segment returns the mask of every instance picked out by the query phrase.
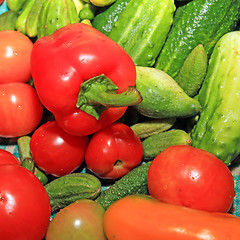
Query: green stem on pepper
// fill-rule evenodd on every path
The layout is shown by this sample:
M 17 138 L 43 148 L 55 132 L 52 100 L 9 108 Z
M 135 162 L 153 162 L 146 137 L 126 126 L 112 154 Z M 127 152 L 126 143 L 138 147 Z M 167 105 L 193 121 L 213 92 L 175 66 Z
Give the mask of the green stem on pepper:
M 117 94 L 118 87 L 108 78 L 103 74 L 92 78 L 82 83 L 77 102 L 76 107 L 84 111 L 98 120 L 102 112 L 106 109 L 110 107 L 117 107 L 132 106 L 138 104 L 142 101 L 142 97 L 138 90 L 134 86 L 129 86 L 126 91 L 121 93 Z

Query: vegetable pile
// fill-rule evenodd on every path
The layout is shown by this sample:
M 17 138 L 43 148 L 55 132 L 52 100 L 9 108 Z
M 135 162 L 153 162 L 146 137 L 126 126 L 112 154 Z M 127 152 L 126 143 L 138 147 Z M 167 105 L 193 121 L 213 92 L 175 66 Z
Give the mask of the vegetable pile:
M 0 15 L 0 135 L 0 182 L 1 220 L 0 239 L 54 240 L 69 239 L 119 240 L 198 239 L 238 240 L 240 233 L 240 217 L 233 214 L 232 209 L 236 193 L 235 183 L 231 167 L 238 164 L 240 152 L 240 33 L 239 28 L 240 0 L 72 0 L 0 0 L 0 9 L 6 8 Z M 17 154 L 6 150 L 7 145 L 17 147 Z

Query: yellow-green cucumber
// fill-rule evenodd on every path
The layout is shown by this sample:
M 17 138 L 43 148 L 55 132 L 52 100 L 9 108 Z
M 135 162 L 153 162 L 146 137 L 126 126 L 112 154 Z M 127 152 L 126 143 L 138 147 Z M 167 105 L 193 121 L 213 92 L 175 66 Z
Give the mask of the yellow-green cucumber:
M 144 152 L 143 155 L 144 160 L 149 160 L 154 159 L 157 155 L 170 146 L 177 145 L 191 145 L 191 139 L 190 135 L 183 130 L 179 129 L 172 129 L 167 131 L 166 131 L 150 136 L 149 137 L 142 141 L 143 149 Z
M 23 6 L 26 1 L 27 0 L 6 0 L 7 6 L 10 10 L 19 11 L 21 10 Z
M 0 15 L 0 31 L 7 30 L 16 30 L 15 27 L 15 23 L 19 15 L 18 11 L 10 10 L 9 10 L 5 12 Z
M 158 55 L 164 43 L 173 21 L 173 15 L 176 8 L 173 0 L 131 0 L 122 11 L 117 20 L 114 24 L 111 30 L 107 36 L 112 39 L 125 49 L 126 51 L 131 57 L 136 65 L 141 66 L 153 66 Z
M 215 155 L 227 165 L 230 165 L 233 160 L 239 155 L 240 151 L 240 103 L 240 31 L 234 31 L 226 34 L 217 42 L 210 59 L 207 74 L 198 95 L 198 100 L 202 106 L 202 110 L 199 118 L 191 133 L 192 143 L 194 147 L 200 148 L 208 151 Z
M 188 96 L 178 84 L 169 75 L 162 71 L 152 67 L 144 67 L 136 66 L 137 75 L 136 84 L 136 88 L 140 93 L 143 98 L 142 102 L 134 106 L 142 115 L 153 118 L 184 118 L 196 115 L 200 112 L 201 107 L 198 101 Z
M 90 199 L 94 200 L 100 194 L 101 188 L 101 183 L 98 178 L 91 174 L 87 173 L 72 173 L 57 178 L 50 182 L 44 186 L 48 194 L 50 201 L 51 209 L 52 213 L 54 213 L 77 200 L 84 199 Z
M 126 196 L 133 194 L 148 194 L 147 180 L 147 176 L 148 170 L 152 161 L 148 161 L 147 163 L 144 163 L 134 169 L 128 173 L 111 185 L 106 189 L 102 191 L 100 195 L 95 201 L 102 205 L 105 210 L 113 203 L 118 200 Z
M 142 122 L 140 122 L 136 123 L 129 127 L 137 134 L 140 139 L 146 138 L 150 136 L 158 133 L 163 132 L 170 129 L 174 124 L 176 122 L 176 118 L 168 118 L 164 119 L 149 119 Z
M 174 16 L 173 24 L 165 43 L 156 62 L 155 67 L 164 71 L 174 78 L 176 77 L 185 60 L 191 51 L 199 44 L 203 44 L 203 45 L 209 57 L 217 41 L 226 33 L 234 29 L 239 21 L 240 7 L 240 0 L 194 0 L 177 8 L 176 14 Z
M 176 78 L 175 79 L 176 81 L 179 85 L 188 95 L 188 96 L 193 97 L 197 94 L 201 86 L 207 71 L 208 59 L 207 54 L 202 44 L 197 45 L 188 56 L 184 62 Z

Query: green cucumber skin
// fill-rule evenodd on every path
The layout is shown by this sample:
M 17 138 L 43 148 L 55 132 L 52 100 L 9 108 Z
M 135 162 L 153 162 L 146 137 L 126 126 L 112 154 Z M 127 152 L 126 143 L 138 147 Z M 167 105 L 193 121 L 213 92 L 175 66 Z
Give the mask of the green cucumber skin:
M 143 157 L 145 160 L 149 160 L 153 159 L 160 153 L 168 147 L 170 146 L 177 145 L 191 145 L 191 139 L 190 135 L 183 130 L 179 129 L 172 129 L 167 131 L 156 134 L 149 137 L 142 141 L 143 148 L 144 152 Z
M 162 71 L 155 68 L 149 67 L 144 67 L 136 66 L 137 75 L 136 84 L 136 89 L 139 91 L 143 98 L 143 100 L 141 103 L 134 106 L 142 115 L 153 118 L 184 118 L 196 115 L 200 112 L 201 108 L 200 103 L 196 100 L 188 96 L 178 84 L 169 75 Z
M 173 21 L 173 15 L 176 9 L 174 2 L 174 0 L 164 0 L 160 1 L 156 0 L 131 0 L 126 6 L 118 17 L 117 21 L 113 25 L 111 30 L 108 34 L 108 38 L 109 37 L 123 47 L 126 51 L 131 57 L 136 65 L 141 66 L 153 66 L 158 55 L 164 43 Z
M 98 178 L 93 175 L 86 173 L 73 173 L 57 178 L 44 186 L 48 194 L 50 201 L 52 212 L 55 212 L 64 207 L 77 200 L 82 199 L 90 199 L 94 200 L 100 194 L 101 188 L 101 183 Z
M 92 26 L 107 36 L 111 31 L 116 21 L 118 20 L 119 16 L 124 9 L 125 9 L 127 5 L 131 0 L 118 0 L 114 3 L 104 11 L 97 14 L 95 17 L 92 22 Z
M 175 78 L 188 55 L 198 44 L 203 44 L 203 45 L 209 57 L 214 46 L 221 36 L 235 28 L 239 19 L 240 7 L 240 0 L 194 0 L 178 8 L 174 17 L 173 24 L 165 44 L 157 60 L 155 67 L 164 71 L 174 78 Z
M 240 32 L 238 31 L 227 33 L 219 40 L 214 49 L 210 59 L 207 74 L 199 93 L 198 96 L 199 101 L 202 106 L 202 110 L 198 121 L 191 131 L 192 145 L 195 147 L 200 148 L 208 151 L 215 155 L 227 165 L 230 165 L 233 160 L 239 155 L 240 151 L 240 121 L 239 123 L 240 115 L 240 83 Z
M 99 197 L 94 200 L 103 206 L 102 207 L 106 210 L 111 204 L 124 197 L 133 194 L 148 194 L 147 181 L 147 173 L 149 168 L 152 161 L 143 164 L 135 168 L 127 174 L 120 179 L 116 181 L 113 185 L 109 186 L 106 190 L 102 191 Z
M 10 11 L 5 12 L 0 15 L 0 31 L 7 30 L 16 30 L 15 25 L 15 23 L 19 15 L 19 13 L 18 12 L 13 10 L 8 10 Z

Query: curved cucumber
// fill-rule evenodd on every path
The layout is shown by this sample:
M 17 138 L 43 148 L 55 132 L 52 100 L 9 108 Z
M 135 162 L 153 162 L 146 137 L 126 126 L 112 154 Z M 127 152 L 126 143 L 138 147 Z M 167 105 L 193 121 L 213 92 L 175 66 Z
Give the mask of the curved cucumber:
M 198 101 L 188 96 L 176 82 L 167 74 L 160 70 L 154 68 L 148 67 L 141 67 L 137 66 L 136 68 L 137 72 L 136 87 L 144 99 L 141 103 L 134 106 L 142 115 L 153 118 L 169 118 L 188 117 L 196 115 L 200 112 L 201 107 Z
M 15 23 L 19 15 L 18 11 L 10 10 L 9 10 L 5 12 L 0 15 L 0 31 L 7 30 L 16 30 L 15 27 Z
M 221 160 L 228 165 L 240 154 L 240 120 L 240 56 L 240 32 L 238 31 L 226 33 L 218 42 L 215 47 L 211 56 L 208 69 L 207 74 L 199 93 L 198 98 L 199 101 L 202 106 L 202 110 L 198 121 L 191 132 L 192 142 L 192 146 L 206 150 L 217 156 Z
M 236 26 L 239 19 L 240 9 L 240 0 L 194 0 L 180 7 L 178 7 L 174 18 L 172 27 L 165 44 L 157 60 L 155 67 L 162 70 L 167 73 L 172 77 L 175 78 L 188 55 L 198 44 L 203 44 L 203 45 L 209 57 L 216 42 L 226 33 L 234 29 Z

